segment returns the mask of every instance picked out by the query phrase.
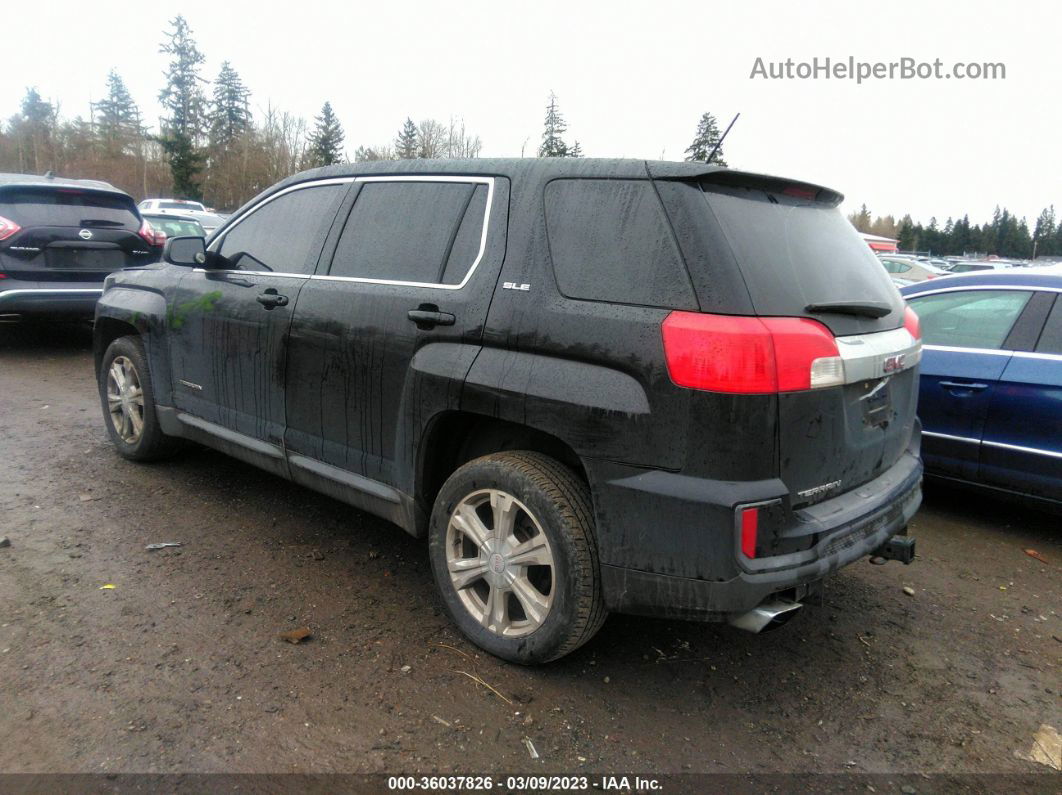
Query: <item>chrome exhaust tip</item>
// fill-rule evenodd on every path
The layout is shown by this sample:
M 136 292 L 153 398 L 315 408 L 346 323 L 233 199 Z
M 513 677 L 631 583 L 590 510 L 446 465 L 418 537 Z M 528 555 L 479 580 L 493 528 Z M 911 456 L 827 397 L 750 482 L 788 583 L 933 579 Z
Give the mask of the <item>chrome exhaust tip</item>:
M 734 615 L 728 619 L 728 623 L 737 628 L 754 633 L 759 633 L 779 628 L 786 623 L 804 606 L 800 603 L 786 600 L 768 600 L 746 613 Z

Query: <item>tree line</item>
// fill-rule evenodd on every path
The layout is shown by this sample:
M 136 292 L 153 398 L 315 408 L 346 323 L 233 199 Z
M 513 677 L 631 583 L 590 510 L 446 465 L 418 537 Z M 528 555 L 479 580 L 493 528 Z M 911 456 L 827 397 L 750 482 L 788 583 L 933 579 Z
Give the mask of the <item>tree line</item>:
M 1002 257 L 1024 259 L 1047 256 L 1062 256 L 1062 226 L 1056 216 L 1053 204 L 1042 210 L 1031 230 L 1025 218 L 1019 218 L 1005 208 L 996 207 L 991 220 L 982 224 L 971 224 L 968 214 L 957 220 L 949 217 L 942 227 L 934 216 L 927 224 L 915 223 L 909 214 L 897 221 L 894 216 L 873 217 L 864 203 L 859 210 L 848 216 L 852 224 L 861 232 L 897 239 L 899 250 L 925 252 L 941 256 L 958 256 L 996 255 Z
M 59 104 L 44 99 L 36 87 L 27 88 L 19 112 L 0 125 L 0 171 L 39 174 L 47 172 L 110 182 L 136 197 L 174 196 L 203 200 L 218 208 L 233 209 L 277 181 L 303 169 L 346 162 L 345 134 L 331 103 L 326 100 L 313 123 L 269 104 L 256 115 L 251 112 L 251 92 L 231 63 L 225 60 L 212 83 L 201 75 L 205 59 L 184 16 L 175 17 L 159 49 L 170 58 L 158 98 L 164 111 L 156 129 L 149 126 L 121 76 L 114 69 L 107 75 L 103 100 L 91 104 L 89 117 L 64 118 Z M 483 147 L 479 137 L 467 131 L 463 121 L 451 118 L 449 123 L 427 118 L 416 124 L 407 119 L 393 145 L 356 147 L 355 160 L 397 159 L 404 157 L 477 157 Z
M 59 103 L 46 100 L 35 86 L 27 88 L 19 112 L 0 125 L 0 171 L 37 174 L 52 173 L 108 181 L 137 198 L 168 196 L 200 200 L 224 210 L 232 210 L 272 184 L 303 169 L 347 162 L 346 135 L 331 103 L 326 100 L 312 123 L 269 104 L 256 115 L 251 111 L 251 92 L 231 62 L 225 60 L 212 83 L 201 75 L 206 60 L 185 17 L 178 15 L 171 21 L 158 51 L 170 57 L 158 97 L 164 112 L 156 128 L 148 124 L 120 74 L 112 69 L 106 78 L 103 100 L 91 104 L 89 117 L 64 118 Z M 355 162 L 420 158 L 476 158 L 483 148 L 481 138 L 467 130 L 463 121 L 452 117 L 448 122 L 427 118 L 417 123 L 407 116 L 390 143 L 356 146 L 352 158 Z M 556 94 L 549 93 L 538 157 L 583 157 L 580 140 L 567 138 L 568 128 Z M 704 160 L 725 166 L 715 116 L 706 112 L 699 120 L 693 142 L 686 151 L 686 160 Z

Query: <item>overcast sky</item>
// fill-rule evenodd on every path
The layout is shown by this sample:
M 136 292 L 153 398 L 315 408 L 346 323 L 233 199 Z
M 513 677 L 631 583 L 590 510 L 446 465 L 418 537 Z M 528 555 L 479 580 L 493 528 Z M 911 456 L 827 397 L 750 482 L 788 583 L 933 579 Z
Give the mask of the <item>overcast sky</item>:
M 724 148 L 731 167 L 786 175 L 828 185 L 846 194 L 846 211 L 865 201 L 875 214 L 908 212 L 922 221 L 970 212 L 972 222 L 986 220 L 997 203 L 1033 221 L 1043 206 L 1062 203 L 1062 40 L 1062 5 L 1055 2 L 805 2 L 522 2 L 459 0 L 455 2 L 185 2 L 178 3 L 44 2 L 21 4 L 4 37 L 0 117 L 15 113 L 27 85 L 61 104 L 64 116 L 87 115 L 90 101 L 101 98 L 109 68 L 118 69 L 150 122 L 155 123 L 167 57 L 157 51 L 169 18 L 184 13 L 207 60 L 203 74 L 212 80 L 223 60 L 230 60 L 251 90 L 256 111 L 268 103 L 311 119 L 326 99 L 332 102 L 346 131 L 348 155 L 360 144 L 389 144 L 404 119 L 464 117 L 469 130 L 482 136 L 485 156 L 533 155 L 539 144 L 546 98 L 553 89 L 569 124 L 569 140 L 578 139 L 586 155 L 681 159 L 701 114 L 708 109 L 725 125 L 737 111 L 742 114 Z M 1003 62 L 1005 80 L 780 80 L 749 79 L 756 61 L 808 61 L 815 57 L 890 62 L 906 56 L 922 61 Z

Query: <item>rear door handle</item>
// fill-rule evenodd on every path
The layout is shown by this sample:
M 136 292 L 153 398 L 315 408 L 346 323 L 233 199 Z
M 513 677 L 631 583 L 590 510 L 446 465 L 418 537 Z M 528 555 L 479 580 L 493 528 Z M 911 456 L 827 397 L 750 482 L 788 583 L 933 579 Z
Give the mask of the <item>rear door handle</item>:
M 418 328 L 424 330 L 433 328 L 436 326 L 450 326 L 454 325 L 456 319 L 454 315 L 449 313 L 439 311 L 437 306 L 428 304 L 422 304 L 415 310 L 410 310 L 407 314 L 408 319 L 416 324 Z
M 267 288 L 264 292 L 258 295 L 256 300 L 267 310 L 282 306 L 286 306 L 289 302 L 288 296 L 278 294 L 275 288 Z
M 940 381 L 940 386 L 948 390 L 967 391 L 980 391 L 987 388 L 989 384 L 981 383 L 970 383 L 947 381 Z

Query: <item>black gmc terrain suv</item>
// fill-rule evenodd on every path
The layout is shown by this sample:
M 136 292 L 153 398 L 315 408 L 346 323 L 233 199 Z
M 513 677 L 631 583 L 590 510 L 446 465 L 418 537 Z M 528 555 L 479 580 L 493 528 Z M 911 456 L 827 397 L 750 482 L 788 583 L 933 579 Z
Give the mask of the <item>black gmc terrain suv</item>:
M 35 319 L 91 319 L 106 275 L 120 268 L 157 262 L 165 238 L 142 219 L 131 196 L 104 182 L 18 174 L 0 174 L 0 322 L 9 323 Z
M 411 534 L 427 537 L 437 586 L 452 618 L 472 641 L 502 658 L 530 664 L 559 658 L 591 638 L 610 611 L 731 622 L 754 632 L 785 620 L 825 576 L 866 555 L 910 561 L 914 550 L 905 528 L 920 502 L 919 426 L 915 415 L 920 347 L 918 324 L 874 256 L 836 208 L 842 196 L 816 185 L 697 164 L 622 160 L 397 161 L 338 166 L 301 173 L 265 191 L 234 214 L 209 242 L 189 237 L 168 240 L 162 263 L 113 273 L 97 306 L 95 344 L 99 391 L 108 430 L 121 456 L 144 461 L 170 453 L 181 440 L 194 440 L 393 521 Z

